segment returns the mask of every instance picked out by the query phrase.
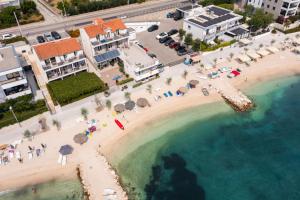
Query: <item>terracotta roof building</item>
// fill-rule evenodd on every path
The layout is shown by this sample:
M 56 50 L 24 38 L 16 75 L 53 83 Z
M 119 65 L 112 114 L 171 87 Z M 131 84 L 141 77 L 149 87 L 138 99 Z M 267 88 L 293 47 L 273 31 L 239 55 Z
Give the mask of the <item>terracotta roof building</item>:
M 56 80 L 61 79 L 70 75 L 76 75 L 76 73 L 83 71 L 87 71 L 86 58 L 79 42 L 74 38 L 64 38 L 66 39 L 57 40 L 40 44 L 33 46 L 34 52 L 36 56 L 37 63 L 40 68 L 43 75 L 44 79 L 48 82 Z

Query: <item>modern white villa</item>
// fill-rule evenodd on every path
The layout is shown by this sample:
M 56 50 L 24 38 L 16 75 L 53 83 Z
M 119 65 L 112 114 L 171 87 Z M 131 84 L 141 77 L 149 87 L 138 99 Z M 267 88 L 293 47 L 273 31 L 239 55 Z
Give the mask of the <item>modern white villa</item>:
M 93 24 L 80 29 L 80 34 L 82 45 L 86 55 L 93 64 L 101 69 L 105 68 L 112 62 L 117 61 L 120 56 L 120 50 L 125 49 L 123 48 L 128 48 L 129 44 L 129 33 L 128 29 L 125 25 L 121 19 L 116 18 L 109 21 L 105 21 L 99 18 L 95 20 Z
M 197 38 L 202 41 L 209 42 L 213 41 L 217 37 L 221 36 L 227 32 L 234 32 L 242 35 L 246 35 L 247 30 L 239 26 L 240 24 L 240 20 L 244 17 L 233 12 L 233 11 L 212 5 L 205 7 L 197 7 L 197 11 L 192 11 L 193 15 L 188 15 L 188 17 L 184 18 L 183 24 L 183 28 L 187 33 L 191 33 L 194 39 Z M 239 31 L 235 31 L 236 28 Z
M 64 39 L 58 40 L 52 42 L 48 42 L 36 45 L 33 46 L 33 51 L 36 57 L 37 64 L 39 67 L 46 82 L 62 79 L 66 77 L 83 71 L 87 71 L 88 67 L 86 58 L 84 53 L 79 42 L 74 38 L 68 38 Z
M 8 46 L 0 48 L 0 87 L 0 102 L 3 102 L 8 99 L 12 99 L 20 96 L 30 94 L 32 93 L 31 89 L 28 84 L 27 79 L 23 70 L 22 66 L 21 66 L 19 58 L 13 46 Z
M 10 6 L 20 7 L 18 6 L 20 6 L 20 2 L 22 1 L 18 0 L 0 0 L 0 10 L 3 8 Z

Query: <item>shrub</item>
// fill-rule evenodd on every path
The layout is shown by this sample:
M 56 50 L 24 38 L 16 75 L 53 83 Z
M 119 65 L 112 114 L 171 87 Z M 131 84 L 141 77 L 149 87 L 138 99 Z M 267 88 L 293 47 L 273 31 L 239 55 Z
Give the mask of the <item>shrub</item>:
M 134 88 L 135 88 L 140 86 L 144 83 L 140 82 L 135 84 L 131 87 Z
M 70 36 L 70 37 L 74 38 L 78 38 L 80 36 L 80 32 L 79 29 L 74 29 L 76 30 L 72 30 L 68 31 L 68 33 Z
M 55 82 L 50 82 L 47 86 L 51 95 L 54 100 L 55 101 L 62 105 L 65 105 L 92 95 L 99 92 L 105 91 L 107 88 L 106 84 L 99 78 L 93 73 L 83 72 L 73 76 L 69 77 L 63 80 L 53 81 Z
M 299 32 L 300 30 L 300 26 L 298 26 L 298 27 L 290 29 L 283 31 L 285 34 L 294 33 L 295 32 Z
M 274 29 L 270 32 L 273 34 L 276 34 L 277 33 L 276 29 Z
M 121 85 L 125 84 L 134 80 L 133 78 L 128 78 L 117 82 L 117 85 Z

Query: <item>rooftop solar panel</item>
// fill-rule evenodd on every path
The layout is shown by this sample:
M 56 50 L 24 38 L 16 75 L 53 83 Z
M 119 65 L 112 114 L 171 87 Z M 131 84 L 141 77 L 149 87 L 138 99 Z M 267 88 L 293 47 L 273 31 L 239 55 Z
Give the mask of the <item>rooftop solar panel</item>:
M 116 58 L 120 56 L 120 54 L 118 50 L 113 50 L 108 52 L 95 56 L 94 57 L 97 63 L 105 62 L 106 61 Z
M 215 15 L 220 16 L 225 15 L 231 12 L 231 11 L 226 10 L 215 6 L 212 6 L 207 9 L 215 14 Z

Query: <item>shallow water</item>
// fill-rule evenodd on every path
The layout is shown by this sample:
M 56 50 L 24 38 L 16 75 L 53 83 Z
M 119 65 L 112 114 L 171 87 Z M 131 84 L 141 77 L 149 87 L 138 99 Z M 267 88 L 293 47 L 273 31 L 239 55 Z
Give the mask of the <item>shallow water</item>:
M 52 181 L 34 186 L 30 186 L 17 190 L 16 191 L 7 193 L 0 196 L 0 200 L 83 200 L 83 191 L 80 182 L 76 180 L 65 180 L 63 181 Z M 33 188 L 35 188 L 36 192 L 33 191 Z
M 201 199 L 214 200 L 261 200 L 265 199 L 272 200 L 283 199 L 296 200 L 300 199 L 300 119 L 300 77 L 290 77 L 288 78 L 261 83 L 244 91 L 255 100 L 256 107 L 253 111 L 246 113 L 235 113 L 226 105 L 222 103 L 208 105 L 184 111 L 151 125 L 144 129 L 130 140 L 122 148 L 122 155 L 112 160 L 121 175 L 123 182 L 130 188 L 136 188 L 132 194 L 136 199 L 169 200 Z

